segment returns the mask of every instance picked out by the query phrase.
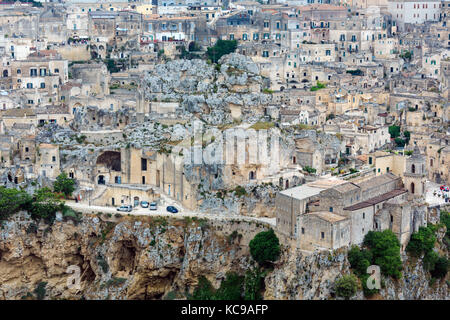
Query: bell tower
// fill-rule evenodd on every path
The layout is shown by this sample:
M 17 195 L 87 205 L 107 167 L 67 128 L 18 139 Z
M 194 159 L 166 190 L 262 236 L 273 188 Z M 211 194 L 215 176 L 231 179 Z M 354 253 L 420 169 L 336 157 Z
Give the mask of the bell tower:
M 409 199 L 417 199 L 425 196 L 426 169 L 426 160 L 424 155 L 420 151 L 417 145 L 414 148 L 412 155 L 407 158 L 405 162 L 404 183 L 405 188 L 409 191 Z

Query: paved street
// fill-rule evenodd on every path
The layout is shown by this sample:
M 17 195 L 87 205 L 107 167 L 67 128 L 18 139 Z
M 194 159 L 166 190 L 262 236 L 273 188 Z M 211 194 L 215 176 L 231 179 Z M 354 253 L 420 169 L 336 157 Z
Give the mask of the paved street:
M 99 213 L 97 212 L 115 214 L 117 213 L 125 215 L 132 214 L 130 215 L 159 216 L 172 216 L 193 217 L 209 219 L 228 220 L 257 221 L 275 226 L 276 222 L 276 218 L 257 218 L 238 215 L 222 215 L 193 212 L 184 208 L 177 203 L 173 202 L 167 202 L 163 205 L 158 205 L 158 210 L 151 210 L 148 208 L 137 207 L 133 208 L 132 212 L 120 212 L 114 207 L 95 206 L 93 205 L 90 206 L 86 203 L 77 203 L 73 201 L 67 201 L 66 204 L 75 210 L 85 213 Z M 180 211 L 177 213 L 173 213 L 167 212 L 166 207 L 170 205 L 174 206 Z
M 427 181 L 426 186 L 426 202 L 430 205 L 434 206 L 435 205 L 440 205 L 445 204 L 445 198 L 442 196 L 445 195 L 450 196 L 450 193 L 441 191 L 440 188 L 441 184 L 434 183 L 429 181 Z M 436 195 L 433 194 L 436 193 Z

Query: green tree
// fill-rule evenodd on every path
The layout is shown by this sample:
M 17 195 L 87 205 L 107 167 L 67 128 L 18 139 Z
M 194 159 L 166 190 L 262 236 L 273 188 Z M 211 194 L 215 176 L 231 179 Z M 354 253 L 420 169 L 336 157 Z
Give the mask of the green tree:
M 358 246 L 354 245 L 353 245 L 349 251 L 348 254 L 348 259 L 352 269 L 354 269 L 356 273 L 360 276 L 367 274 L 367 269 L 371 264 L 372 258 L 372 254 L 369 250 L 365 249 L 361 250 Z
M 6 219 L 13 214 L 21 210 L 27 210 L 29 206 L 31 201 L 31 197 L 24 191 L 18 191 L 18 190 L 1 186 L 0 189 L 0 220 Z
M 214 63 L 218 63 L 221 57 L 227 54 L 231 53 L 235 51 L 237 47 L 237 41 L 235 40 L 218 40 L 214 46 L 212 47 L 207 48 L 206 56 Z
M 400 126 L 399 126 L 394 125 L 389 127 L 389 131 L 391 138 L 396 138 L 400 136 Z
M 355 295 L 356 294 L 358 285 L 357 284 L 357 278 L 353 275 L 344 275 L 335 282 L 335 287 L 336 295 L 343 298 L 348 299 Z
M 432 228 L 428 227 L 419 227 L 418 232 L 413 233 L 406 249 L 411 255 L 418 257 L 423 253 L 427 253 L 432 250 L 436 241 L 436 237 Z
M 214 300 L 240 300 L 242 297 L 243 282 L 244 278 L 235 273 L 226 273 L 226 279 L 223 280 L 219 288 L 216 292 L 214 296 Z
M 431 271 L 431 275 L 436 278 L 444 278 L 446 275 L 448 271 L 449 266 L 449 262 L 447 258 L 443 256 L 441 257 L 439 257 L 435 263 L 434 269 Z
M 400 256 L 400 244 L 395 234 L 389 230 L 385 230 L 381 232 L 375 231 L 369 231 L 364 238 L 363 244 L 370 249 L 372 256 L 372 263 L 380 266 L 381 272 L 386 275 L 396 278 L 400 278 L 401 276 L 402 264 Z
M 37 219 L 42 218 L 48 222 L 53 222 L 57 212 L 63 210 L 64 206 L 64 202 L 54 193 L 48 188 L 39 189 L 34 195 L 33 200 L 31 206 L 31 214 L 33 218 Z
M 427 252 L 424 257 L 423 260 L 423 265 L 424 269 L 430 271 L 435 269 L 436 262 L 438 261 L 439 257 L 439 255 L 435 252 L 432 250 L 428 252 Z
M 69 178 L 65 172 L 62 172 L 56 179 L 56 180 L 53 186 L 55 192 L 62 192 L 67 197 L 71 196 L 73 192 L 75 189 L 75 182 L 73 179 Z
M 214 299 L 214 288 L 211 283 L 206 277 L 202 276 L 201 276 L 198 283 L 197 287 L 194 290 L 192 299 L 196 300 L 210 300 Z
M 261 300 L 261 296 L 260 292 L 262 288 L 263 284 L 264 277 L 261 271 L 258 267 L 255 267 L 255 268 L 247 270 L 246 273 L 244 283 L 244 299 L 247 300 Z
M 258 262 L 261 266 L 262 265 L 267 262 L 272 262 L 278 259 L 280 252 L 280 246 L 279 241 L 272 228 L 271 230 L 260 232 L 249 242 L 250 252 L 254 260 Z

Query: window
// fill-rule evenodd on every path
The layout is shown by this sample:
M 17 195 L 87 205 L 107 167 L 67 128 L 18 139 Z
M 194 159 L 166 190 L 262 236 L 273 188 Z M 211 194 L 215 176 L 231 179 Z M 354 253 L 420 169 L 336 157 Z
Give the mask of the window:
M 27 83 L 27 87 L 28 89 L 32 89 L 33 88 L 33 84 L 31 83 Z
M 59 73 L 59 69 L 57 68 L 55 68 L 54 71 L 54 73 Z
M 305 232 L 305 230 L 302 226 L 301 231 L 301 233 L 304 234 Z
M 21 69 L 17 69 L 17 74 L 21 74 Z
M 37 69 L 30 69 L 30 76 L 37 76 Z
M 146 171 L 147 169 L 147 159 L 143 158 L 141 158 L 141 169 L 142 171 Z
M 40 88 L 45 88 L 45 83 L 43 82 L 41 83 L 40 84 Z
M 333 207 L 329 207 L 329 212 L 333 212 Z
M 56 162 L 56 156 L 52 156 L 52 162 Z
M 324 239 L 324 232 L 321 232 L 321 238 Z

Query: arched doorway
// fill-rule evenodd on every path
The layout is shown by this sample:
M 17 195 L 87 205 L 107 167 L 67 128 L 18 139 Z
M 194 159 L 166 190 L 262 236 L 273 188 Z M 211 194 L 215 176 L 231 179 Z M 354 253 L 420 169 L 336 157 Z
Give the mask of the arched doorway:
M 411 195 L 412 194 L 416 193 L 415 192 L 415 184 L 412 182 L 410 186 Z
M 3 73 L 3 77 L 8 77 L 8 70 L 4 70 Z
M 285 183 L 285 188 L 288 189 L 289 187 L 289 180 L 286 180 Z
M 249 174 L 249 180 L 254 180 L 255 178 L 255 172 L 254 171 L 250 171 Z

